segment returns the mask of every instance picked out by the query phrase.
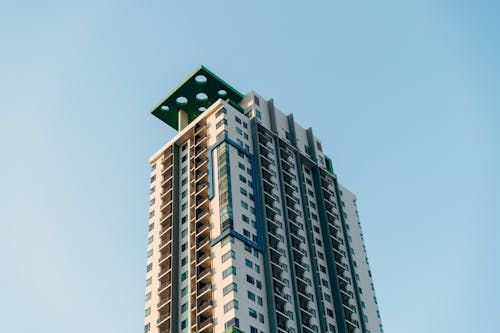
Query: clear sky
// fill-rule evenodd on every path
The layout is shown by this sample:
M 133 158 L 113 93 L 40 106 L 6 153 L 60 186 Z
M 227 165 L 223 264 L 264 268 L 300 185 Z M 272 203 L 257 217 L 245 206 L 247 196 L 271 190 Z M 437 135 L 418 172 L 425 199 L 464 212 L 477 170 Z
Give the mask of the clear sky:
M 0 332 L 75 333 L 103 332 L 142 333 L 148 205 L 149 156 L 173 136 L 174 131 L 149 114 L 150 109 L 201 63 L 244 93 L 253 89 L 268 98 L 274 98 L 276 105 L 306 127 L 311 126 L 332 158 L 340 181 L 358 195 L 358 203 L 384 326 L 386 333 L 497 332 L 500 312 L 500 225 L 499 203 L 500 135 L 500 2 L 484 0 L 280 1 L 49 1 L 3 0 L 0 4 L 0 248 Z

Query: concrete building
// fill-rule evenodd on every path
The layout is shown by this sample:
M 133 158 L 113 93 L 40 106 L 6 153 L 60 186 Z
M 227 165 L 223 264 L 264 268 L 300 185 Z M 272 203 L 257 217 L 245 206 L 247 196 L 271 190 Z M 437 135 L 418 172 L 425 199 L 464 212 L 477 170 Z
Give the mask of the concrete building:
M 253 92 L 243 95 L 205 68 L 201 66 L 153 109 L 154 115 L 179 132 L 150 158 L 151 180 L 144 332 L 161 333 L 179 332 L 220 333 L 234 332 L 257 333 L 269 332 L 312 333 L 316 332 L 363 333 L 383 332 L 357 211 L 356 197 L 338 183 L 330 158 L 324 154 L 322 144 L 310 129 L 305 129 L 294 121 L 293 115 L 285 115 L 272 102 Z

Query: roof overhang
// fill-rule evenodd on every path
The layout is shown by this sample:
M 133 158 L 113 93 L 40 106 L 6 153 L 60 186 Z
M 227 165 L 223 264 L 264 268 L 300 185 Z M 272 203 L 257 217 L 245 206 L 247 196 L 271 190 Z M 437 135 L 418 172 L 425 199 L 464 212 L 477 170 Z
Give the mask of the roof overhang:
M 227 101 L 238 108 L 238 103 L 242 100 L 243 95 L 224 81 L 203 66 L 199 66 L 196 70 L 157 105 L 153 109 L 151 113 L 158 118 L 175 129 L 179 131 L 179 111 L 183 111 L 187 113 L 188 123 L 191 122 L 209 107 L 209 106 L 220 98 Z

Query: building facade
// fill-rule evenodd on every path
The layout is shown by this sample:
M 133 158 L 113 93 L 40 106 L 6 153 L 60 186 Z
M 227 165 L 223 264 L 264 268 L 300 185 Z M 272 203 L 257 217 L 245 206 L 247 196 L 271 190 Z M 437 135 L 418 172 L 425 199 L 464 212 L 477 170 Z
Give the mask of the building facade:
M 161 333 L 185 332 L 214 333 L 242 332 L 249 333 L 277 332 L 303 333 L 326 332 L 353 333 L 383 332 L 357 211 L 355 195 L 339 184 L 330 159 L 324 153 L 320 140 L 314 136 L 312 130 L 303 128 L 295 122 L 292 115 L 286 115 L 274 106 L 273 100 L 266 100 L 254 92 L 243 95 L 207 69 L 201 66 L 153 109 L 154 115 L 178 131 L 177 135 L 151 157 L 151 180 L 144 332 Z

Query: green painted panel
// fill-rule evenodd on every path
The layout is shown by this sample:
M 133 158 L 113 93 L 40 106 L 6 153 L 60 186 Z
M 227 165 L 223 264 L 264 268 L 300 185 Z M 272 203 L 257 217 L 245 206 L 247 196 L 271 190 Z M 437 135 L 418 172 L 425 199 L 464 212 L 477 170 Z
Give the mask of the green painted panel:
M 238 103 L 242 100 L 243 95 L 224 81 L 210 71 L 205 66 L 200 66 L 165 98 L 153 108 L 152 114 L 178 131 L 178 116 L 179 110 L 185 111 L 188 115 L 188 123 L 192 122 L 195 118 L 199 116 L 203 111 L 220 98 L 227 101 L 238 108 Z

